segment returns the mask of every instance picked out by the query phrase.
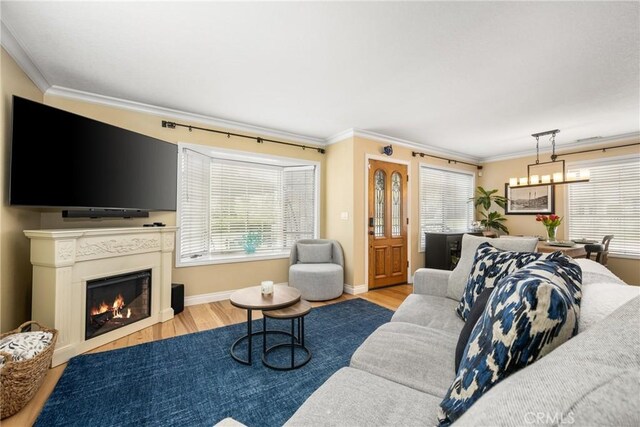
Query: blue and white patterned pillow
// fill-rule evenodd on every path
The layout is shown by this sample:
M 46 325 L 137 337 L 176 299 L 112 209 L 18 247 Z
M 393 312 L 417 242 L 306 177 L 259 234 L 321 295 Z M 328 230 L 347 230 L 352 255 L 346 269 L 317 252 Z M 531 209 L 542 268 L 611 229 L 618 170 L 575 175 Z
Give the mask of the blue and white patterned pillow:
M 484 312 L 472 331 L 455 379 L 440 405 L 439 426 L 447 426 L 456 420 L 489 389 L 506 377 L 532 363 L 577 334 L 581 295 L 582 273 L 580 266 L 572 259 L 557 251 L 545 259 L 538 260 L 502 279 L 491 294 Z
M 495 248 L 490 243 L 486 242 L 479 245 L 474 258 L 474 262 L 462 297 L 456 311 L 461 318 L 466 321 L 469 313 L 473 305 L 478 297 L 485 288 L 492 288 L 501 279 L 532 262 L 541 258 L 544 254 L 531 252 L 525 252 L 505 251 Z

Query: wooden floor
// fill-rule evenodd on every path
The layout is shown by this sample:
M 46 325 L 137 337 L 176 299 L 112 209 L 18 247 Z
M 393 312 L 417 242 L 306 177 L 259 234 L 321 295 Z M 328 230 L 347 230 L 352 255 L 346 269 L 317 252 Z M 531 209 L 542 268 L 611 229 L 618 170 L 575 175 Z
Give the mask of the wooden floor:
M 229 301 L 223 301 L 185 307 L 184 311 L 169 321 L 149 327 L 88 352 L 93 353 L 116 349 L 153 341 L 216 328 L 246 321 L 246 311 L 232 306 Z M 33 424 L 64 370 L 67 364 L 50 369 L 42 386 L 32 400 L 19 412 L 13 416 L 0 421 L 1 427 L 28 426 Z M 315 302 L 311 304 L 316 307 L 357 298 L 362 298 L 392 310 L 396 309 L 412 291 L 412 285 L 399 285 L 371 291 L 357 296 L 343 294 L 340 298 L 326 302 Z M 260 311 L 254 311 L 254 320 L 262 317 Z

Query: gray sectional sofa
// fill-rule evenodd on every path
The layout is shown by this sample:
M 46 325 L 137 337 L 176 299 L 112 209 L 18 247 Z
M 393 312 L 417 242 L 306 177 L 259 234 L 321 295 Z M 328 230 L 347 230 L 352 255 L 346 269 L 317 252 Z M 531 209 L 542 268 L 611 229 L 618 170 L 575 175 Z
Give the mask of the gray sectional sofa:
M 578 335 L 538 361 L 496 385 L 475 403 L 454 425 L 504 426 L 535 425 L 640 425 L 640 288 L 627 285 L 601 265 L 589 260 L 577 260 L 583 270 L 583 296 Z M 462 294 L 477 246 L 490 239 L 465 235 L 463 239 L 461 260 L 453 272 L 428 269 L 419 269 L 414 275 L 414 291 L 399 308 L 390 322 L 381 326 L 355 352 L 349 366 L 337 371 L 305 402 L 285 425 L 292 426 L 419 426 L 437 425 L 438 406 L 454 378 L 454 355 L 456 345 L 463 323 L 454 310 Z M 492 245 L 505 250 L 533 251 L 536 241 L 523 239 L 491 239 Z

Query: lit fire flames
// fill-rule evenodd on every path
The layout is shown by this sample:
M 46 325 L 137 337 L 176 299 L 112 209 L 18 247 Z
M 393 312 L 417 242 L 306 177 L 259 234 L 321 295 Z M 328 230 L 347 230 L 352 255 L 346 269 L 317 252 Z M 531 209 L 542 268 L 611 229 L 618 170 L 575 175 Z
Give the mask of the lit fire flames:
M 126 316 L 123 315 L 122 310 L 125 305 L 124 297 L 120 294 L 117 295 L 111 306 L 103 301 L 98 308 L 93 307 L 91 311 L 92 316 L 98 315 L 110 311 L 113 313 L 113 318 L 131 318 L 131 309 L 127 309 Z

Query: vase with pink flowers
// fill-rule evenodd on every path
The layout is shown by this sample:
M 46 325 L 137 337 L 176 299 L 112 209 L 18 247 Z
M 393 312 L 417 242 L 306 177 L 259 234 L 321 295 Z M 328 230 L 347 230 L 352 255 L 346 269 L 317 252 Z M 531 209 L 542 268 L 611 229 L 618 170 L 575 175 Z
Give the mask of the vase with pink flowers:
M 549 215 L 542 215 L 538 214 L 536 217 L 536 221 L 541 222 L 544 226 L 546 228 L 548 240 L 549 242 L 553 242 L 557 241 L 556 237 L 557 233 L 557 229 L 562 222 L 562 218 L 557 215 L 553 214 Z

